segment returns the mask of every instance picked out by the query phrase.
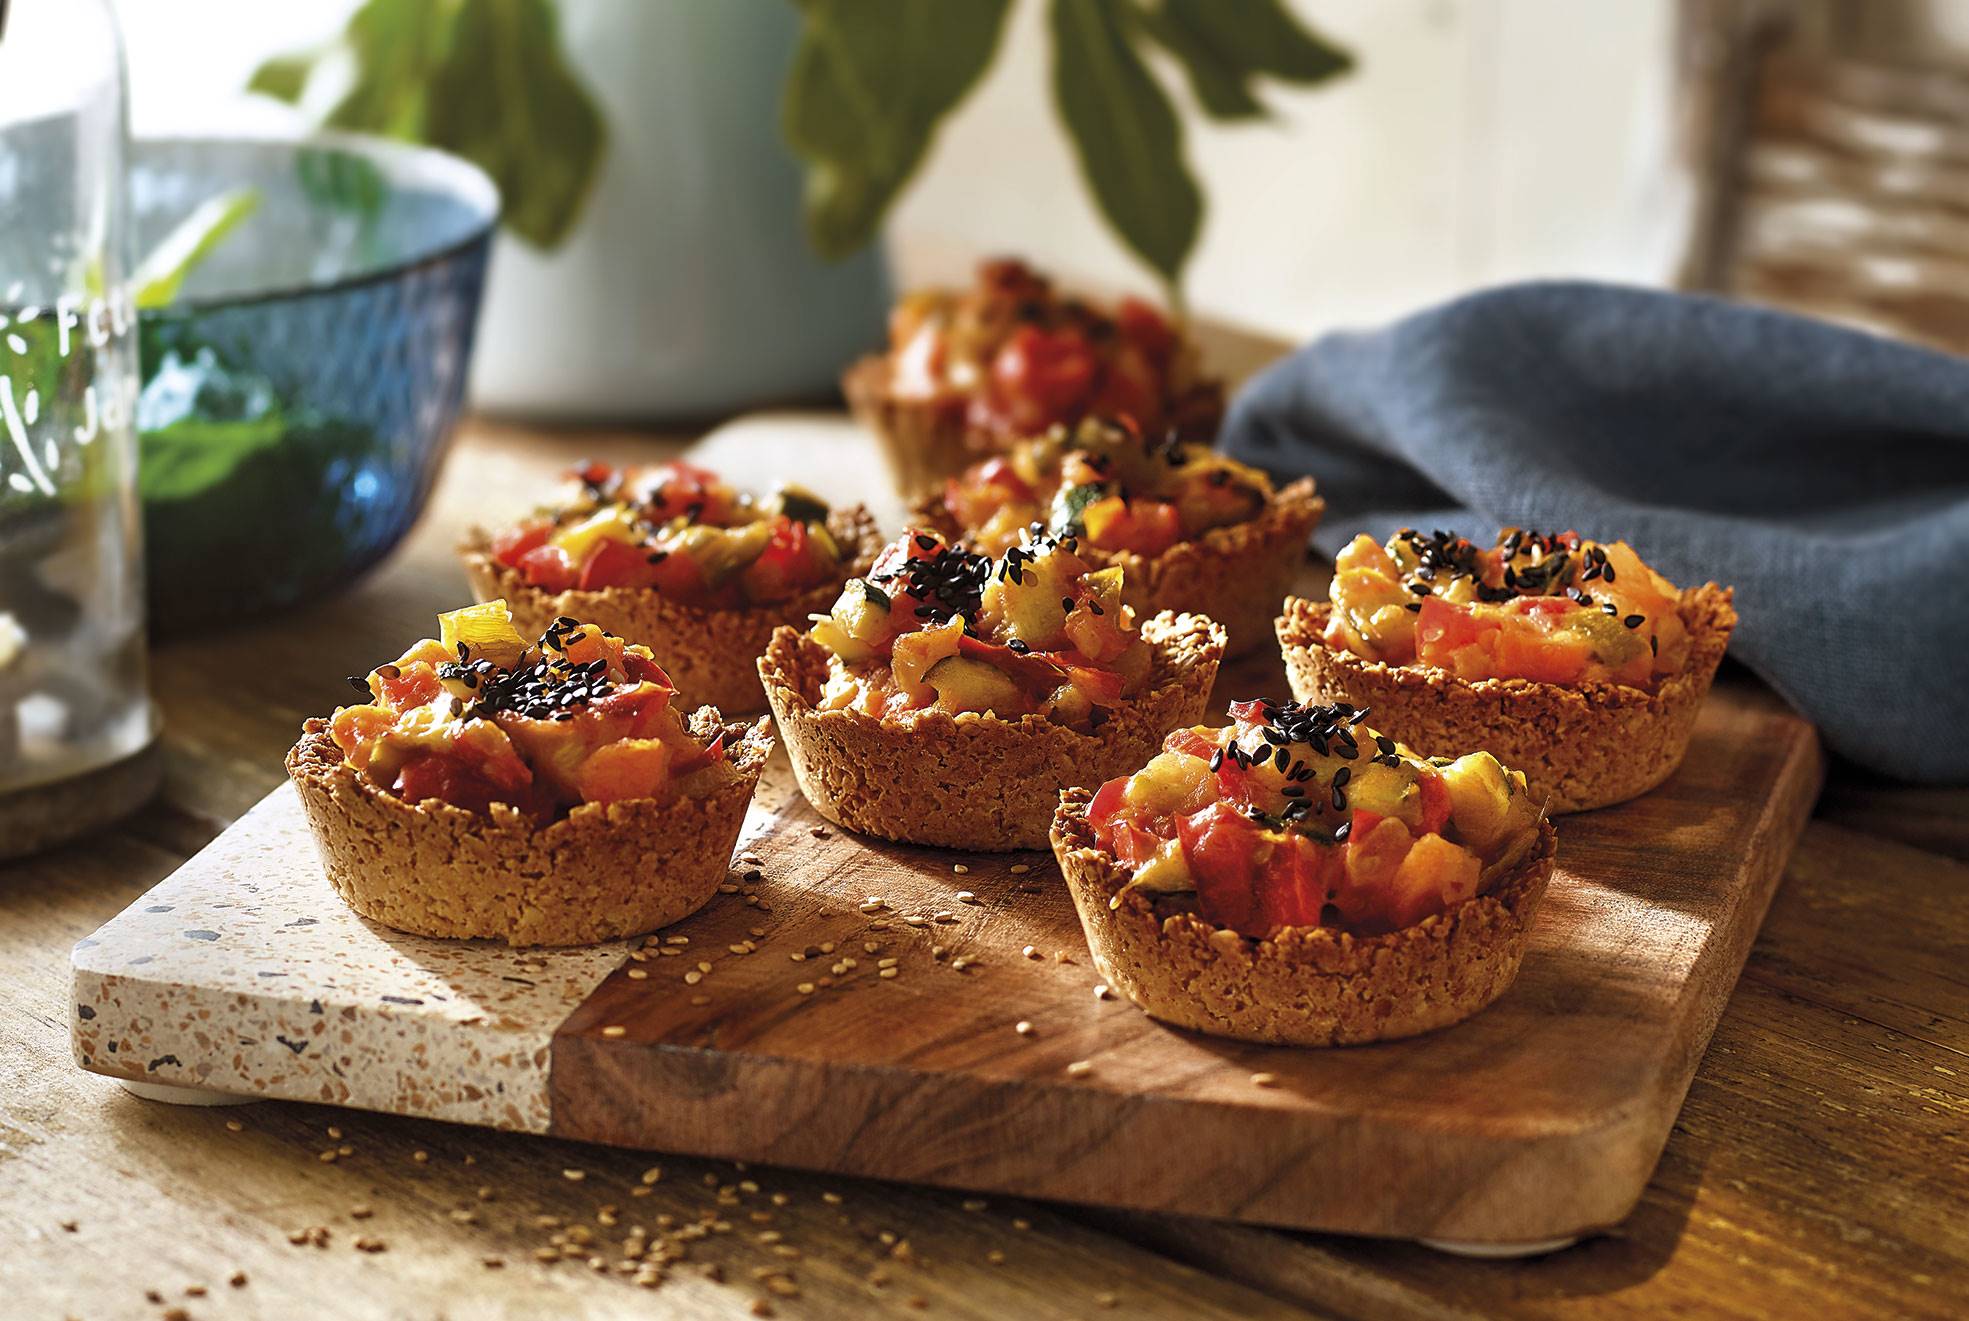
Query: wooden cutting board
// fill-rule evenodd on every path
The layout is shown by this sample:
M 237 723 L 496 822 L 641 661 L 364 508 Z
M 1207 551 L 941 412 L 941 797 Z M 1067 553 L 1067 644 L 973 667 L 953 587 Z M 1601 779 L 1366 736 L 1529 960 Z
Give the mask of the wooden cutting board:
M 1246 1046 L 1164 1028 L 1099 991 L 1069 899 L 1048 854 L 980 856 L 864 842 L 819 821 L 776 755 L 748 819 L 730 890 L 646 951 L 625 943 L 570 951 L 524 951 L 403 936 L 353 917 L 326 886 L 291 789 L 282 788 L 74 952 L 74 1050 L 84 1069 L 139 1082 L 323 1102 L 628 1145 L 1039 1197 L 1367 1234 L 1513 1244 L 1567 1237 L 1619 1222 L 1644 1187 L 1821 782 L 1816 734 L 1758 685 L 1728 677 L 1705 706 L 1686 765 L 1664 787 L 1633 804 L 1560 821 L 1558 866 L 1517 985 L 1466 1025 L 1408 1042 L 1323 1051 Z M 1285 691 L 1277 658 L 1247 662 L 1219 683 L 1219 701 Z

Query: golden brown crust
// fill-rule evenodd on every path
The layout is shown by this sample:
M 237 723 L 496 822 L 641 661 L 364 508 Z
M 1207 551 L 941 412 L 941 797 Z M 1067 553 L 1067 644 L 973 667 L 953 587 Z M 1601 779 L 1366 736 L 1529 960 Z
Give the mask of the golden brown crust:
M 1225 627 L 1228 659 L 1247 654 L 1266 644 L 1272 636 L 1272 623 L 1305 556 L 1307 543 L 1324 510 L 1312 479 L 1305 477 L 1277 491 L 1258 515 L 1243 522 L 1208 530 L 1155 556 L 1101 549 L 1079 540 L 1076 553 L 1095 567 L 1122 566 L 1126 599 L 1143 618 L 1165 611 L 1205 613 Z M 915 513 L 921 524 L 953 540 L 963 539 L 970 530 L 958 527 L 940 493 L 918 504 Z
M 730 857 L 773 738 L 768 720 L 725 724 L 717 711 L 706 706 L 691 717 L 691 733 L 703 741 L 722 731 L 739 780 L 705 796 L 581 805 L 543 828 L 503 803 L 480 815 L 437 800 L 406 803 L 349 766 L 321 719 L 311 719 L 286 759 L 331 884 L 353 910 L 387 926 L 423 936 L 499 939 L 513 946 L 582 944 L 635 935 L 679 921 L 704 906 L 727 876 Z
M 923 500 L 976 460 L 1001 448 L 986 434 L 967 427 L 961 399 L 897 399 L 890 390 L 890 364 L 886 355 L 870 354 L 853 363 L 842 376 L 841 388 L 855 419 L 875 435 L 889 467 L 895 488 L 908 502 Z
M 1151 1016 L 1172 1025 L 1245 1041 L 1302 1046 L 1346 1045 L 1411 1036 L 1461 1022 L 1496 1000 L 1513 983 L 1528 943 L 1531 926 L 1553 869 L 1557 835 L 1549 821 L 1540 820 L 1538 841 L 1528 856 L 1492 889 L 1411 927 L 1382 935 L 1360 936 L 1328 928 L 1289 928 L 1266 940 L 1248 939 L 1208 921 L 1132 890 L 1112 906 L 1130 874 L 1095 841 L 1086 816 L 1090 793 L 1079 788 L 1063 793 L 1052 830 L 1052 846 L 1079 914 L 1096 968 L 1108 983 Z
M 1093 784 L 1134 770 L 1156 752 L 1168 730 L 1201 720 L 1223 651 L 1223 630 L 1208 618 L 1165 614 L 1147 622 L 1142 631 L 1154 654 L 1149 688 L 1091 734 L 1080 733 L 1032 715 L 1013 722 L 989 714 L 925 712 L 881 720 L 857 711 L 815 709 L 828 669 L 828 652 L 808 637 L 786 627 L 776 632 L 758 667 L 802 792 L 822 816 L 858 833 L 922 844 L 987 851 L 1045 848 L 1054 806 L 1062 787 Z
M 1276 626 L 1293 695 L 1306 703 L 1344 701 L 1371 709 L 1373 727 L 1427 755 L 1455 756 L 1483 749 L 1526 776 L 1533 799 L 1555 814 L 1587 810 L 1632 799 L 1662 783 L 1682 761 L 1699 708 L 1723 656 L 1736 619 L 1730 590 L 1711 583 L 1683 590 L 1679 610 L 1691 637 L 1685 668 L 1663 680 L 1655 694 L 1621 684 L 1597 683 L 1571 687 L 1516 679 L 1469 682 L 1428 666 L 1389 666 L 1325 644 L 1321 637 L 1332 607 L 1328 603 L 1289 598 Z
M 980 458 L 1006 450 L 1010 444 L 967 424 L 965 398 L 897 398 L 891 389 L 891 363 L 885 354 L 869 354 L 853 363 L 842 376 L 841 387 L 853 416 L 876 437 L 890 469 L 895 488 L 907 503 L 916 504 L 937 493 L 946 479 L 957 475 Z M 1214 438 L 1223 414 L 1223 390 L 1219 381 L 1198 381 L 1179 399 L 1168 402 L 1181 438 L 1208 445 Z
M 459 550 L 476 600 L 506 599 L 518 630 L 530 637 L 538 636 L 555 618 L 563 615 L 600 626 L 630 642 L 647 646 L 678 689 L 680 705 L 707 704 L 733 714 L 753 714 L 766 708 L 755 665 L 774 629 L 786 623 L 804 627 L 809 615 L 829 611 L 847 579 L 867 573 L 884 542 L 869 512 L 860 505 L 832 512 L 827 526 L 851 557 L 839 575 L 785 602 L 728 610 L 685 606 L 651 588 L 618 588 L 550 594 L 527 583 L 519 572 L 492 559 L 487 536 L 476 528 Z

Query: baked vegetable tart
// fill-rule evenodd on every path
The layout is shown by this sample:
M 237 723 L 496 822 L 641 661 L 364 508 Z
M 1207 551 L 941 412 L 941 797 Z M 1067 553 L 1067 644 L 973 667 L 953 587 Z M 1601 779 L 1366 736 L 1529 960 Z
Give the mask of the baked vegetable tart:
M 1653 570 L 1624 542 L 1598 543 L 1569 532 L 1549 536 L 1507 528 L 1492 547 L 1481 547 L 1455 533 L 1402 530 L 1384 546 L 1360 535 L 1338 555 L 1328 603 L 1289 599 L 1276 626 L 1294 696 L 1309 702 L 1345 701 L 1373 708 L 1384 730 L 1429 754 L 1483 748 L 1524 773 L 1536 798 L 1554 814 L 1584 810 L 1629 800 L 1657 786 L 1677 768 L 1736 621 L 1730 590 L 1712 583 L 1684 591 Z
M 1145 617 L 1164 610 L 1206 612 L 1226 628 L 1229 656 L 1245 653 L 1270 642 L 1272 625 L 1324 507 L 1309 478 L 1276 490 L 1266 473 L 1179 437 L 1151 440 L 1131 423 L 1087 419 L 1072 428 L 1062 424 L 969 467 L 918 509 L 919 520 L 990 553 L 1004 553 L 1034 524 L 1055 536 L 1072 536 L 1090 564 L 1123 567 L 1130 601 Z
M 713 704 L 728 712 L 751 713 L 765 708 L 754 665 L 773 629 L 827 608 L 847 578 L 866 571 L 882 541 L 865 508 L 835 509 L 803 489 L 787 486 L 757 500 L 704 469 L 681 462 L 619 468 L 592 462 L 572 471 L 556 502 L 493 536 L 475 531 L 460 550 L 475 596 L 479 601 L 506 600 L 521 631 L 536 636 L 557 618 L 579 618 L 648 648 L 675 684 L 683 704 Z
M 918 291 L 905 296 L 891 312 L 888 352 L 862 358 L 844 374 L 843 390 L 854 413 L 880 439 L 898 490 L 912 502 L 932 497 L 946 478 L 1014 441 L 1088 416 L 1127 417 L 1145 434 L 1211 441 L 1223 416 L 1223 386 L 1201 375 L 1195 345 L 1160 311 L 1139 299 L 1123 298 L 1110 310 L 1056 291 L 1050 280 L 1016 259 L 982 262 L 970 289 Z
M 887 546 L 866 578 L 851 580 L 832 609 L 805 632 L 777 630 L 758 667 L 799 784 L 820 815 L 859 833 L 914 843 L 992 851 L 1044 848 L 1057 796 L 1066 786 L 1094 784 L 1141 762 L 1170 730 L 1200 717 L 1224 650 L 1223 629 L 1204 616 L 1164 613 L 1139 625 L 1124 600 L 1122 568 L 1096 569 L 1078 554 L 1073 539 L 1031 538 L 996 559 L 918 529 Z
M 1518 775 L 1484 752 L 1427 760 L 1363 723 L 1367 713 L 1353 706 L 1246 701 L 1232 704 L 1230 726 L 1175 730 L 1157 755 L 1132 774 L 1062 794 L 1051 839 L 1100 974 L 1148 1015 L 1173 1025 L 1246 1041 L 1309 1046 L 1351 1044 L 1409 1036 L 1457 1023 L 1491 1004 L 1515 979 L 1553 864 L 1557 839 Z
M 674 703 L 674 689 L 647 649 L 572 619 L 555 620 L 532 644 L 516 629 L 504 602 L 491 602 L 439 616 L 440 632 L 354 682 L 366 699 L 308 723 L 287 761 L 330 881 L 352 909 L 385 925 L 424 936 L 493 938 L 515 945 L 574 945 L 637 934 L 677 921 L 701 908 L 725 879 L 732 850 L 772 740 L 768 721 L 727 724 L 713 707 L 685 719 Z

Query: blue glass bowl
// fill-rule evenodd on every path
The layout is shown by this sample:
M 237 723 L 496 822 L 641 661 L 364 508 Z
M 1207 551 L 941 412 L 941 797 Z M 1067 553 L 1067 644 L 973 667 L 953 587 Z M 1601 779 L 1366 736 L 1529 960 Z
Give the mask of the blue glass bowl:
M 292 604 L 344 585 L 391 550 L 420 514 L 444 456 L 463 395 L 498 201 L 494 184 L 475 166 L 439 151 L 336 134 L 300 143 L 246 140 L 154 140 L 134 144 L 129 194 L 138 253 L 147 252 L 195 207 L 245 185 L 259 192 L 259 207 L 194 270 L 170 307 L 140 314 L 143 385 L 136 409 L 152 628 L 166 634 Z

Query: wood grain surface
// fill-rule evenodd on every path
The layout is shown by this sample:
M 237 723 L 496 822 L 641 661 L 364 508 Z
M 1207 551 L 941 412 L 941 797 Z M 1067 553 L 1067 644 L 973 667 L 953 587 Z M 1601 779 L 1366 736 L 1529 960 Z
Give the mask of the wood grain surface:
M 1835 764 L 1639 1206 L 1611 1232 L 1532 1262 L 1471 1262 L 1407 1244 L 992 1198 L 981 1210 L 963 1193 L 622 1150 L 287 1103 L 192 1111 L 142 1102 L 69 1061 L 66 949 L 179 865 L 280 781 L 279 761 L 301 718 L 340 698 L 339 680 L 462 599 L 449 548 L 467 523 L 524 509 L 538 483 L 577 458 L 673 454 L 684 437 L 471 426 L 460 438 L 429 515 L 392 560 L 338 597 L 212 635 L 171 640 L 153 649 L 153 683 L 166 718 L 167 788 L 150 809 L 83 844 L 0 867 L 0 1280 L 10 1318 L 155 1318 L 180 1305 L 195 1318 L 651 1316 L 745 1319 L 759 1302 L 787 1317 L 1338 1316 L 1356 1318 L 1959 1317 L 1969 1260 L 1969 993 L 1960 962 L 1969 939 L 1969 789 L 1907 789 Z M 710 1212 L 733 1227 L 697 1242 L 652 1295 L 618 1272 L 622 1228 L 693 1222 Z M 608 1248 L 602 1272 L 576 1258 L 534 1259 L 577 1222 Z M 801 1296 L 774 1294 L 754 1271 L 789 1268 Z M 289 1244 L 289 1232 L 316 1225 L 333 1231 L 326 1248 Z M 636 1209 L 612 1231 L 597 1219 L 607 1206 Z M 383 1240 L 385 1252 L 356 1251 L 362 1233 Z
M 1375 1234 L 1523 1243 L 1613 1225 L 1638 1198 L 1821 779 L 1813 732 L 1763 690 L 1739 681 L 1712 693 L 1682 771 L 1643 800 L 1561 821 L 1559 861 L 1519 982 L 1498 1004 L 1464 1025 L 1417 1039 L 1346 1050 L 1269 1049 L 1163 1028 L 1120 999 L 1100 999 L 1077 917 L 1048 854 L 997 857 L 868 842 L 826 824 L 799 795 L 782 760 L 775 764 L 749 843 L 759 880 L 664 934 L 689 946 L 655 950 L 608 978 L 556 1036 L 550 1082 L 555 1132 L 593 1140 L 1100 1204 Z M 1215 702 L 1285 691 L 1277 657 L 1256 658 L 1221 677 Z

